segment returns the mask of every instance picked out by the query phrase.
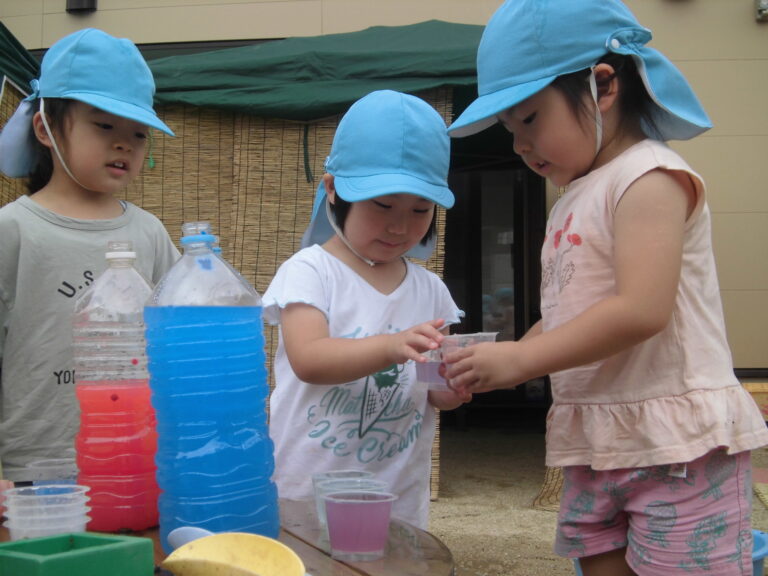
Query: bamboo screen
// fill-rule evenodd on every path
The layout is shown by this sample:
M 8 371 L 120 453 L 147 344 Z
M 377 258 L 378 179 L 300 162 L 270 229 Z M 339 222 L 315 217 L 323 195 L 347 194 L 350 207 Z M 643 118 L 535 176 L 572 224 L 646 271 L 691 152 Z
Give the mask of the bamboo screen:
M 178 243 L 183 222 L 204 220 L 211 222 L 214 233 L 219 236 L 223 255 L 261 294 L 265 291 L 278 266 L 299 249 L 300 239 L 308 224 L 315 194 L 340 116 L 307 124 L 231 113 L 189 106 L 169 106 L 157 111 L 175 133 L 175 139 L 154 130 L 149 157 L 142 174 L 125 192 L 124 198 L 153 213 L 162 220 L 171 236 Z M 426 267 L 443 276 L 445 212 L 438 209 L 438 245 Z M 421 95 L 447 120 L 451 115 L 452 95 L 450 89 L 437 89 Z M 0 204 L 5 204 L 25 192 L 21 182 L 0 175 Z M 2 126 L 21 99 L 17 92 L 6 89 L 0 110 Z M 273 386 L 271 364 L 277 341 L 277 328 L 267 327 L 265 331 L 270 384 Z M 433 450 L 432 495 L 437 498 L 439 484 L 439 428 Z

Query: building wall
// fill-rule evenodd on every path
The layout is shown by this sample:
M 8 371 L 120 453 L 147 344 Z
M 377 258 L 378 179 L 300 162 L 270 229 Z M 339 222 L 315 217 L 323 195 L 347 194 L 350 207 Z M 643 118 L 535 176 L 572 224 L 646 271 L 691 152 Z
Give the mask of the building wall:
M 626 0 L 640 21 L 655 32 L 652 44 L 670 57 L 689 79 L 716 126 L 706 134 L 690 142 L 672 143 L 707 180 L 715 248 L 729 337 L 737 368 L 768 368 L 768 256 L 768 190 L 761 172 L 768 147 L 768 116 L 765 95 L 768 91 L 768 22 L 756 22 L 754 0 Z M 259 39 L 328 34 L 359 30 L 372 25 L 401 25 L 431 19 L 484 25 L 501 0 L 98 0 L 98 11 L 84 17 L 66 14 L 66 0 L 0 0 L 0 18 L 28 49 L 45 48 L 61 36 L 85 26 L 97 26 L 117 36 L 127 36 L 139 44 L 148 43 Z

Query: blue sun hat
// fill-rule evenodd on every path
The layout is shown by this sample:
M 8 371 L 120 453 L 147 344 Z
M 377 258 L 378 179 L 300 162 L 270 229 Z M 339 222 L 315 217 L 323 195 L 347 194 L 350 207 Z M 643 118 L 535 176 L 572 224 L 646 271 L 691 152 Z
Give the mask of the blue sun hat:
M 618 0 L 506 0 L 490 19 L 482 36 L 477 55 L 478 96 L 448 129 L 451 136 L 462 137 L 476 133 L 496 123 L 498 114 L 535 94 L 553 82 L 556 77 L 593 67 L 606 53 L 629 55 L 634 59 L 645 86 L 654 104 L 651 114 L 657 130 L 644 124 L 643 129 L 649 137 L 662 140 L 689 139 L 711 128 L 711 122 L 683 75 L 663 54 L 646 45 L 652 38 L 651 31 L 641 26 L 626 6 Z
M 97 29 L 87 28 L 66 36 L 51 46 L 42 60 L 40 78 L 31 81 L 31 94 L 24 100 L 0 133 L 0 170 L 10 177 L 22 177 L 30 174 L 37 163 L 35 143 L 30 128 L 34 110 L 33 101 L 38 99 L 57 98 L 78 100 L 104 111 L 160 130 L 173 137 L 173 131 L 159 119 L 153 108 L 155 85 L 152 73 L 138 49 L 130 40 L 117 38 Z
M 450 159 L 450 142 L 444 120 L 432 106 L 418 97 L 390 90 L 371 92 L 353 104 L 341 120 L 334 136 L 331 152 L 325 163 L 326 172 L 333 175 L 336 192 L 346 202 L 357 202 L 391 194 L 405 193 L 419 196 L 445 208 L 451 208 L 454 203 L 454 196 L 447 184 Z M 325 187 L 321 180 L 317 190 L 310 224 L 302 239 L 302 247 L 323 243 L 336 234 L 345 239 L 335 222 L 327 204 Z M 428 258 L 435 246 L 432 242 L 428 245 L 417 244 L 406 255 L 422 259 Z

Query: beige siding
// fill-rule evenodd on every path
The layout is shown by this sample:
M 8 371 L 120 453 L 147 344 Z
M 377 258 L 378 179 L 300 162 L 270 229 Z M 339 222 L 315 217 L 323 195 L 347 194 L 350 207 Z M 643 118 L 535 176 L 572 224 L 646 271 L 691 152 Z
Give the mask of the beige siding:
M 673 59 L 689 79 L 716 126 L 711 132 L 690 142 L 672 143 L 707 180 L 710 205 L 713 213 L 713 231 L 728 331 L 737 368 L 768 367 L 768 241 L 768 187 L 764 173 L 768 143 L 768 103 L 768 24 L 754 21 L 754 0 L 626 0 L 641 22 L 654 31 L 653 45 Z M 83 26 L 98 26 L 113 34 L 132 38 L 136 43 L 148 43 L 269 38 L 316 35 L 353 31 L 376 25 L 399 25 L 434 19 L 483 25 L 501 1 L 495 0 L 98 0 L 99 11 L 87 16 L 69 16 L 65 11 L 66 0 L 0 0 L 0 18 L 28 49 L 45 48 L 61 36 Z

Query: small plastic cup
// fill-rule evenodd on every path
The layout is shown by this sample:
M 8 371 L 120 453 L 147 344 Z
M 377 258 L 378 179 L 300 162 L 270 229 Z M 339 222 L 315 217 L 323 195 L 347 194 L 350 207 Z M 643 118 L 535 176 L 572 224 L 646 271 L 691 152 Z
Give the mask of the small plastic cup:
M 444 390 L 448 388 L 446 380 L 440 375 L 438 370 L 442 360 L 440 348 L 427 351 L 422 354 L 427 360 L 427 362 L 416 362 L 416 367 L 417 381 L 421 383 L 427 384 L 428 390 Z
M 31 481 L 35 485 L 58 484 L 76 484 L 77 480 L 78 470 L 75 458 L 61 458 L 40 460 L 29 463 L 26 467 L 26 480 Z
M 373 473 L 369 471 L 348 469 L 346 470 L 337 470 L 313 474 L 312 479 L 315 498 L 317 516 L 321 527 L 325 528 L 326 524 L 325 509 L 321 494 L 322 490 L 321 485 L 326 482 L 332 480 L 350 480 L 373 479 Z
M 324 529 L 327 538 L 327 529 L 326 508 L 324 500 L 324 496 L 329 493 L 344 491 L 377 492 L 386 491 L 390 488 L 387 482 L 373 478 L 347 478 L 345 479 L 332 479 L 319 482 L 315 492 L 316 504 L 320 526 Z
M 57 521 L 48 521 L 45 523 L 31 522 L 27 520 L 15 519 L 17 520 L 9 519 L 3 524 L 9 531 L 9 539 L 13 541 L 32 538 L 36 538 L 61 534 L 66 534 L 86 531 L 86 527 L 90 517 L 84 514 L 66 518 L 62 518 Z
M 86 504 L 89 499 L 85 494 L 89 487 L 70 484 L 62 485 L 43 485 L 12 488 L 4 492 L 7 520 L 4 525 L 8 528 L 11 540 L 85 531 L 89 518 L 86 514 L 90 509 Z
M 479 332 L 481 333 L 446 335 L 439 349 L 430 350 L 422 354 L 428 361 L 424 363 L 418 362 L 416 364 L 417 382 L 428 384 L 428 390 L 445 390 L 449 389 L 448 383 L 439 373 L 439 367 L 443 360 L 443 356 L 456 349 L 465 347 L 482 342 L 495 342 L 498 332 Z
M 495 342 L 498 332 L 478 332 L 478 333 L 446 335 L 441 343 L 441 358 L 459 348 L 464 348 L 476 344 L 484 342 Z
M 328 530 L 332 557 L 337 560 L 357 562 L 378 560 L 384 556 L 388 538 L 392 504 L 398 497 L 390 492 L 352 491 L 326 493 L 324 497 L 328 526 Z

